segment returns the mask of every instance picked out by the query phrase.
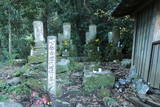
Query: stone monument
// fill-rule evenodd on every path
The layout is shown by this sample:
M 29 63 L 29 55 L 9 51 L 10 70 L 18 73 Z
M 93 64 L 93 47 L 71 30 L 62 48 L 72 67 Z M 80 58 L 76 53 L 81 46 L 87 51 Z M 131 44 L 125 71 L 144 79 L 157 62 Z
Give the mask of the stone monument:
M 116 45 L 120 40 L 120 31 L 118 27 L 114 27 L 112 33 L 113 31 L 113 41 Z
M 108 32 L 108 43 L 112 43 L 113 41 L 113 33 L 112 32 Z
M 95 25 L 90 25 L 89 28 L 89 32 L 86 32 L 85 34 L 86 44 L 87 44 L 91 41 L 95 39 L 97 34 L 97 26 Z
M 43 46 L 44 42 L 45 44 L 44 34 L 43 27 L 43 23 L 40 21 L 34 21 L 33 23 L 34 31 L 35 45 L 36 47 Z
M 63 33 L 64 39 L 70 40 L 71 36 L 71 24 L 69 23 L 64 23 L 63 26 Z
M 42 63 L 42 62 L 46 61 L 46 55 L 47 51 L 46 50 L 46 46 L 43 31 L 43 23 L 40 21 L 35 21 L 33 22 L 34 32 L 34 38 L 35 46 L 31 49 L 30 56 L 28 56 L 28 62 L 34 64 L 38 63 Z
M 60 50 L 64 47 L 63 46 L 64 37 L 62 33 L 58 33 L 58 46 Z
M 34 47 L 31 51 L 31 56 L 33 56 L 35 54 L 45 53 L 46 52 L 45 49 L 45 41 L 44 37 L 43 24 L 41 21 L 35 21 L 33 22 L 34 32 L 34 37 L 35 41 L 34 39 L 35 45 Z
M 90 25 L 89 28 L 89 36 L 90 40 L 92 40 L 96 38 L 97 32 L 97 26 L 95 25 Z
M 58 43 L 61 44 L 63 42 L 64 38 L 63 34 L 62 33 L 58 33 Z
M 86 40 L 86 44 L 88 44 L 90 42 L 89 33 L 90 32 L 86 32 L 85 35 Z
M 48 39 L 48 88 L 50 93 L 54 95 L 56 95 L 56 36 L 48 36 L 47 41 Z

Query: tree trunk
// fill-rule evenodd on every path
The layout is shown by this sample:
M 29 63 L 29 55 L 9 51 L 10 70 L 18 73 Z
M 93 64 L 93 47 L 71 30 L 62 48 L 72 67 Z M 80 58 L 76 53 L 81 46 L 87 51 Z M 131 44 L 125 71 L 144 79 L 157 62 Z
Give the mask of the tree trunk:
M 11 26 L 11 16 L 9 11 L 8 24 L 9 28 L 8 26 L 9 38 L 9 54 L 11 57 L 12 53 L 12 40 L 11 42 L 12 37 Z
M 44 35 L 45 41 L 47 41 L 48 31 L 48 14 L 47 3 L 46 5 L 45 12 L 43 16 L 44 28 Z
M 48 32 L 48 18 L 46 17 L 44 17 L 44 34 L 45 42 L 47 40 Z

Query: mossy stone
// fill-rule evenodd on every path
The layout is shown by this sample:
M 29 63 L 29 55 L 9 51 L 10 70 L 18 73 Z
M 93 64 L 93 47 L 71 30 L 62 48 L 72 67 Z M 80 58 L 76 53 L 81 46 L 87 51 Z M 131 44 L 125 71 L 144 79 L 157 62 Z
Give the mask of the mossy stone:
M 105 88 L 102 88 L 98 90 L 98 95 L 100 98 L 109 97 L 111 95 L 111 91 L 109 89 Z
M 42 54 L 35 54 L 37 55 L 29 56 L 28 58 L 28 62 L 32 64 L 37 64 L 45 62 L 47 58 L 46 59 L 46 55 Z
M 69 71 L 69 65 L 58 65 L 57 63 L 57 68 L 56 72 L 59 73 L 65 72 Z
M 105 74 L 101 73 L 103 74 L 98 74 L 91 72 L 89 72 L 87 76 L 87 74 L 84 75 L 83 81 L 84 91 L 89 93 L 98 90 L 96 89 L 105 88 L 109 88 L 113 87 L 115 80 L 115 76 L 111 73 L 105 73 L 107 74 L 103 73 Z
M 44 84 L 39 80 L 35 79 L 30 79 L 32 78 L 28 79 L 27 79 L 25 83 L 31 87 L 34 88 L 39 89 L 43 89 L 44 88 Z
M 63 94 L 63 90 L 61 85 L 59 83 L 56 88 L 56 97 L 58 97 L 58 98 L 62 96 Z

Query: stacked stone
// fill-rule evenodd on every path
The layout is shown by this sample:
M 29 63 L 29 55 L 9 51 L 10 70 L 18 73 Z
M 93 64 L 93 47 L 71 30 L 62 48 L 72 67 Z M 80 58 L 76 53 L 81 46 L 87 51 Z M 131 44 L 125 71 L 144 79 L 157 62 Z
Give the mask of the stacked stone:
M 34 37 L 35 41 L 34 39 L 35 45 L 33 49 L 32 49 L 29 57 L 28 58 L 29 63 L 37 63 L 44 62 L 46 59 L 46 55 L 47 51 L 46 50 L 46 46 L 44 36 L 43 23 L 40 21 L 35 21 L 33 22 L 34 32 Z
M 34 35 L 35 41 L 34 39 L 35 45 L 33 49 L 33 54 L 32 52 L 31 57 L 32 55 L 46 52 L 45 50 L 46 46 L 44 37 L 43 24 L 41 21 L 34 21 L 33 23 L 34 31 Z

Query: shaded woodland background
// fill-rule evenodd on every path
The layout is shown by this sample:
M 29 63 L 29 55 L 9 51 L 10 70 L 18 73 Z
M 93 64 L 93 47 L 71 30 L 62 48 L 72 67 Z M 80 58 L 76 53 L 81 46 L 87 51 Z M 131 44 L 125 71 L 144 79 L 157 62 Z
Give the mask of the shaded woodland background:
M 34 46 L 33 25 L 33 21 L 38 20 L 43 21 L 44 25 L 44 31 L 45 39 L 49 35 L 58 35 L 58 33 L 62 33 L 62 27 L 63 23 L 68 22 L 72 23 L 72 39 L 74 44 L 76 44 L 78 51 L 78 56 L 83 56 L 85 48 L 84 43 L 85 45 L 85 31 L 86 33 L 90 24 L 97 24 L 97 33 L 98 44 L 100 47 L 101 53 L 98 54 L 99 59 L 103 61 L 108 60 L 112 60 L 111 51 L 107 51 L 113 49 L 112 44 L 108 44 L 108 40 L 107 38 L 108 32 L 112 31 L 113 27 L 120 29 L 120 34 L 122 46 L 122 50 L 123 54 L 119 57 L 124 58 L 130 58 L 131 54 L 132 44 L 133 21 L 129 16 L 122 18 L 118 19 L 114 19 L 110 14 L 120 1 L 121 0 L 4 0 L 0 2 L 0 58 L 3 63 L 8 63 L 8 60 L 16 58 L 27 58 L 30 52 L 30 49 Z M 92 56 L 93 60 L 95 58 Z M 94 44 L 97 45 L 97 43 Z

